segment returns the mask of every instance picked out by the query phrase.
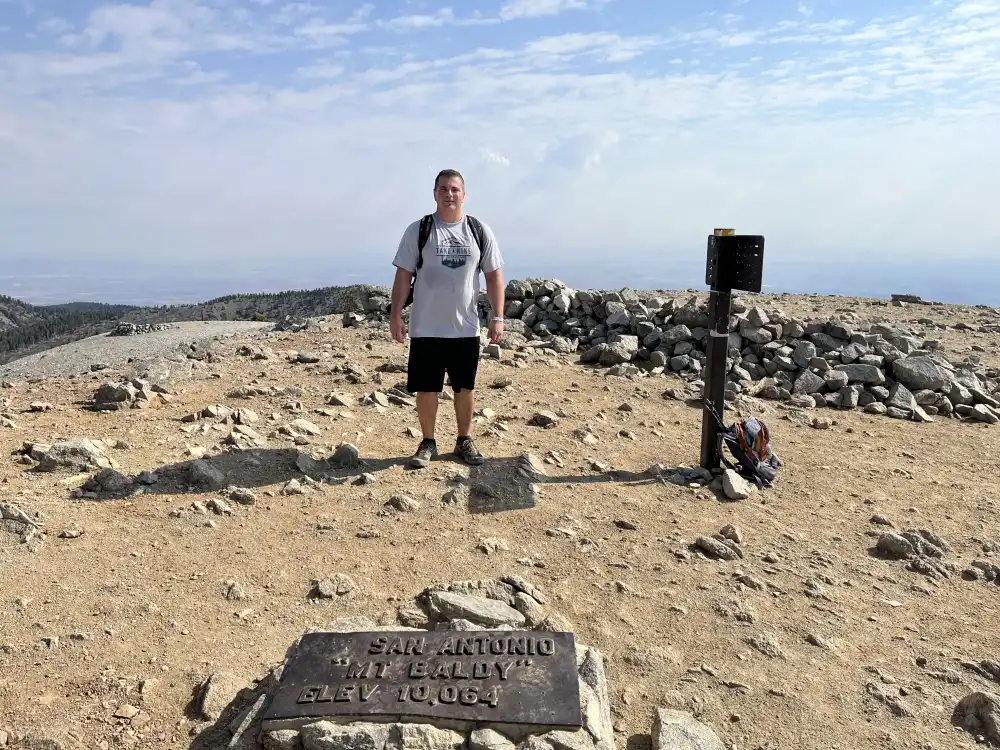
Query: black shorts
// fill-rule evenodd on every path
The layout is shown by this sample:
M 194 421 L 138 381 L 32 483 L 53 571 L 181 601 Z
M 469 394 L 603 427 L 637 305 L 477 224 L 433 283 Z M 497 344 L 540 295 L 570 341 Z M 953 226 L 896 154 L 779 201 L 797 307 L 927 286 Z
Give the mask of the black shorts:
M 444 387 L 444 379 L 447 372 L 451 387 L 456 391 L 463 389 L 474 390 L 480 354 L 480 338 L 476 337 L 448 338 L 420 337 L 410 339 L 408 366 L 407 389 L 410 393 L 425 392 L 441 392 Z

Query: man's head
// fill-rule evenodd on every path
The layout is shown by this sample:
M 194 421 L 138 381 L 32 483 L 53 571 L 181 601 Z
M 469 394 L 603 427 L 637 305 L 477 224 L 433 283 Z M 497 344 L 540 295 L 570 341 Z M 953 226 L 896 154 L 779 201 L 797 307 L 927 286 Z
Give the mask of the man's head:
M 461 218 L 465 192 L 464 178 L 458 170 L 444 169 L 435 177 L 434 195 L 439 215 L 446 221 L 456 221 Z

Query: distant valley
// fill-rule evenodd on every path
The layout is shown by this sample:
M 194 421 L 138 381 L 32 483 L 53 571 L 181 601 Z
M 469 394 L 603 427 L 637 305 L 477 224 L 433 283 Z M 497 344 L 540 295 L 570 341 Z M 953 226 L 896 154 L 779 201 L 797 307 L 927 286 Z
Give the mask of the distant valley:
M 156 323 L 198 320 L 248 320 L 279 321 L 288 316 L 295 318 L 326 315 L 339 311 L 344 287 L 326 287 L 312 290 L 294 290 L 274 293 L 242 294 L 229 295 L 194 304 L 155 306 L 114 305 L 90 302 L 79 302 L 55 305 L 32 305 L 12 297 L 0 295 L 0 364 L 80 339 L 110 331 L 121 321 L 137 323 Z

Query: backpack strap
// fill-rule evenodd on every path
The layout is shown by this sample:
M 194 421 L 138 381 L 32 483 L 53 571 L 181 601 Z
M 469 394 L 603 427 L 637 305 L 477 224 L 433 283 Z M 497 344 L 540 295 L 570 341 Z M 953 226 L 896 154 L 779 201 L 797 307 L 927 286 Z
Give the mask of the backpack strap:
M 423 260 L 422 251 L 428 240 L 433 223 L 433 215 L 429 214 L 422 217 L 419 225 L 418 234 L 418 259 L 416 267 L 418 269 L 422 267 Z
M 482 271 L 483 249 L 485 246 L 485 231 L 481 222 L 475 217 L 470 215 L 466 215 L 466 219 L 479 247 L 480 252 L 480 256 L 478 264 L 478 271 Z

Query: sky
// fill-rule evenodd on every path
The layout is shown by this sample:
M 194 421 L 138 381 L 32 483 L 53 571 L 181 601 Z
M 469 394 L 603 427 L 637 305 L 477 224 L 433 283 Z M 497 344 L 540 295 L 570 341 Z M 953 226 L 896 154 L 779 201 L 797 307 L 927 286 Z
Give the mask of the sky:
M 231 292 L 392 281 L 391 257 L 407 224 L 433 209 L 432 180 L 440 168 L 458 168 L 466 177 L 466 209 L 495 230 L 509 279 L 549 274 L 582 288 L 610 288 L 636 283 L 664 289 L 703 285 L 706 238 L 716 226 L 765 236 L 765 285 L 792 291 L 912 291 L 1000 305 L 1000 263 L 996 178 L 1000 165 L 1000 0 L 710 0 L 695 3 L 637 0 L 500 0 L 355 2 L 267 0 L 158 0 L 118 4 L 77 0 L 0 0 L 0 292 L 35 301 L 106 298 L 160 301 Z

